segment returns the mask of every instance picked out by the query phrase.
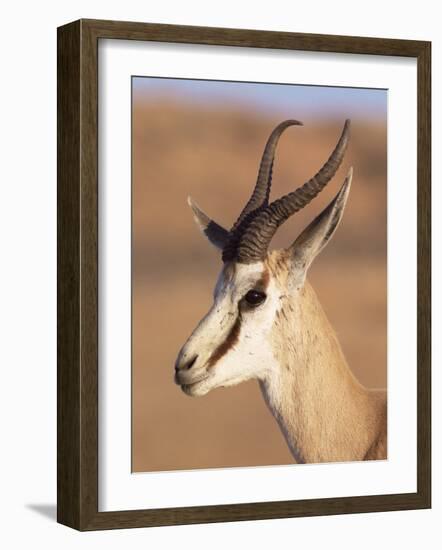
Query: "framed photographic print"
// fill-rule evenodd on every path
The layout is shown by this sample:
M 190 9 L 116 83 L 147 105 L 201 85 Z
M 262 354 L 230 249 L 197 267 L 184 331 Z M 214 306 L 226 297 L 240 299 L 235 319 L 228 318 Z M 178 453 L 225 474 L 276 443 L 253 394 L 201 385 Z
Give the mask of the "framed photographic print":
M 430 42 L 88 20 L 79 20 L 58 29 L 58 521 L 80 530 L 89 530 L 427 508 L 431 506 L 430 417 Z

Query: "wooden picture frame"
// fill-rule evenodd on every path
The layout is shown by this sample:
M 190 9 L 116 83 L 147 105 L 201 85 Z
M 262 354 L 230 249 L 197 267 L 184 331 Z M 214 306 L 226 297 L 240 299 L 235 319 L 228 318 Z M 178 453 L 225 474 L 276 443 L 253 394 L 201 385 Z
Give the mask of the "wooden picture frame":
M 80 20 L 58 28 L 58 433 L 58 522 L 80 530 L 90 530 L 262 519 L 427 508 L 431 506 L 431 461 L 430 300 L 431 296 L 430 257 L 431 80 L 431 46 L 430 42 L 356 37 L 306 34 L 93 20 Z M 102 512 L 98 511 L 98 163 L 98 43 L 100 39 L 131 40 L 338 53 L 412 57 L 417 59 L 418 83 L 418 198 L 418 296 L 417 341 L 418 345 L 417 402 L 417 492 L 412 493 L 206 506 Z

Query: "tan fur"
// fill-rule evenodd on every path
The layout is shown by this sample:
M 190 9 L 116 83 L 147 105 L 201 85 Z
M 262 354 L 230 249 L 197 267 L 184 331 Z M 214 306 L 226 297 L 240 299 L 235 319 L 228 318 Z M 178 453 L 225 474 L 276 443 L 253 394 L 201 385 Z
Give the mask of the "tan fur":
M 265 400 L 276 418 L 297 461 L 310 463 L 323 462 L 385 459 L 387 455 L 387 415 L 386 392 L 382 390 L 368 390 L 356 380 L 349 368 L 335 334 L 325 315 L 316 295 L 309 283 L 305 281 L 304 285 L 295 292 L 287 292 L 280 297 L 281 304 L 270 337 L 275 357 L 281 367 L 278 380 L 260 383 Z M 290 263 L 285 261 L 284 252 L 277 251 L 269 255 L 266 261 L 267 268 L 280 289 L 287 289 Z

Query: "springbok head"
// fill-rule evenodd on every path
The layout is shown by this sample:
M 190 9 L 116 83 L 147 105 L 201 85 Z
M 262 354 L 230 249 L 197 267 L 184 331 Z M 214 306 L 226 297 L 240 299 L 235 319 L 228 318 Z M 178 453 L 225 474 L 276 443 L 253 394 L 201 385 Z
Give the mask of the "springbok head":
M 234 385 L 253 378 L 263 381 L 280 367 L 276 362 L 272 332 L 276 319 L 281 319 L 281 308 L 289 295 L 292 308 L 302 292 L 308 268 L 317 254 L 322 250 L 335 231 L 342 217 L 352 178 L 352 168 L 334 199 L 288 248 L 269 252 L 269 244 L 276 231 L 288 218 L 303 208 L 322 191 L 338 170 L 344 156 L 349 138 L 350 120 L 346 121 L 337 145 L 324 165 L 310 180 L 294 191 L 270 203 L 269 199 L 274 158 L 278 141 L 285 128 L 303 123 L 295 120 L 285 120 L 274 129 L 265 146 L 255 187 L 251 196 L 229 232 L 207 216 L 189 199 L 196 223 L 211 243 L 222 251 L 223 266 L 215 287 L 213 305 L 197 326 L 182 348 L 175 363 L 175 380 L 187 395 L 200 396 L 217 387 Z

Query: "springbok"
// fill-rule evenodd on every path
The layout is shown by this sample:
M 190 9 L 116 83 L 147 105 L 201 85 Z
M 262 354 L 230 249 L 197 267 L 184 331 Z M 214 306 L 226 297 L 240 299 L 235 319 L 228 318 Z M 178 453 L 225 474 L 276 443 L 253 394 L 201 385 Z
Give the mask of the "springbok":
M 222 251 L 223 267 L 215 287 L 213 306 L 197 326 L 179 353 L 175 366 L 175 381 L 189 396 L 201 396 L 218 387 L 231 386 L 250 379 L 257 379 L 265 401 L 280 427 L 296 463 L 371 460 L 385 459 L 387 452 L 387 404 L 385 391 L 367 389 L 358 382 L 349 368 L 335 334 L 314 291 L 306 279 L 306 274 L 316 255 L 323 249 L 334 233 L 342 217 L 349 194 L 352 177 L 351 169 L 338 193 L 330 203 L 287 249 L 268 251 L 270 241 L 280 225 L 296 212 L 305 207 L 332 179 L 342 162 L 349 138 L 350 120 L 346 121 L 338 143 L 327 161 L 315 176 L 298 189 L 269 204 L 269 198 L 276 145 L 283 131 L 293 125 L 303 125 L 298 120 L 285 120 L 274 129 L 265 146 L 254 191 L 233 227 L 228 231 L 206 216 L 192 200 L 188 199 L 198 225 L 210 242 Z

